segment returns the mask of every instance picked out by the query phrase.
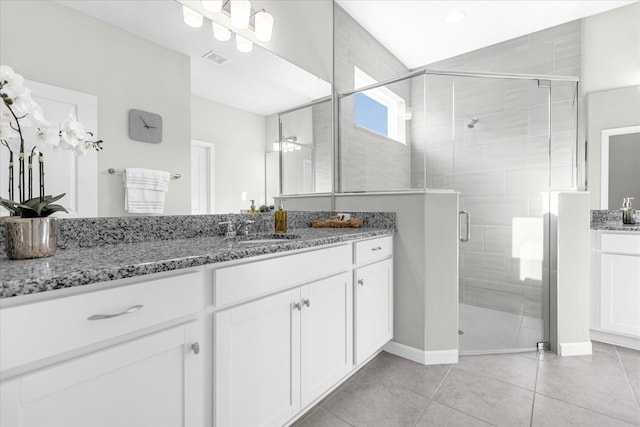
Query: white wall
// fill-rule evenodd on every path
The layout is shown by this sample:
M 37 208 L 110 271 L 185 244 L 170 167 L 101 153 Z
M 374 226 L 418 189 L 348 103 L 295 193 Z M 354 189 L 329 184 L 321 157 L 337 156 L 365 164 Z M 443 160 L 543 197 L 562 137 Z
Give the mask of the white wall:
M 97 135 L 105 141 L 98 160 L 99 216 L 124 216 L 124 192 L 121 179 L 106 172 L 108 168 L 140 167 L 167 170 L 188 177 L 190 170 L 190 131 L 189 126 L 190 104 L 190 63 L 186 56 L 169 50 L 51 1 L 0 1 L 0 62 L 12 67 L 25 78 L 98 96 L 98 124 Z M 163 119 L 163 142 L 157 145 L 128 139 L 128 113 L 129 109 L 140 109 L 160 114 Z M 165 214 L 190 214 L 190 183 L 188 178 L 171 181 L 166 198 Z
M 640 84 L 640 4 L 636 2 L 632 4 L 593 16 L 584 19 L 583 32 L 583 64 L 582 91 L 585 93 Z
M 250 199 L 254 199 L 257 207 L 264 202 L 265 180 L 264 170 L 265 160 L 265 117 L 207 100 L 203 98 L 191 96 L 191 133 L 193 139 L 213 143 L 215 147 L 215 203 L 216 213 L 238 213 L 243 209 L 250 209 Z M 247 192 L 246 200 L 242 200 L 242 192 Z
M 264 8 L 274 16 L 274 29 L 272 39 L 269 43 L 263 43 L 264 47 L 324 80 L 328 82 L 332 82 L 333 12 L 333 0 L 306 0 L 302 1 L 280 0 L 252 0 L 254 10 Z

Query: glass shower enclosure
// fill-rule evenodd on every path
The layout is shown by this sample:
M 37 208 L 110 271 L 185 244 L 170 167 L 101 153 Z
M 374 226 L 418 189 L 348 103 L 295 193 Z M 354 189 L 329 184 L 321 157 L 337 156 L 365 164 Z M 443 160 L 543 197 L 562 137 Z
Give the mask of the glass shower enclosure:
M 461 354 L 502 352 L 531 350 L 549 339 L 549 286 L 550 276 L 549 223 L 550 191 L 576 189 L 578 172 L 577 123 L 578 91 L 576 78 L 437 71 L 422 69 L 396 79 L 367 86 L 339 96 L 338 192 L 453 190 L 459 193 L 460 221 L 459 266 L 459 347 Z

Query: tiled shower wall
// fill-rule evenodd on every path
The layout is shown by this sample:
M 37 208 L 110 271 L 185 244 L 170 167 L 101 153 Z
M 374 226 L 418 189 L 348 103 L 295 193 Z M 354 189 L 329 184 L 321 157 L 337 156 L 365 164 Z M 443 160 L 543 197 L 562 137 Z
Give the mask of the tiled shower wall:
M 412 161 L 412 186 L 419 186 L 426 176 L 426 188 L 450 188 L 460 192 L 460 208 L 471 212 L 471 242 L 461 243 L 460 272 L 460 301 L 468 304 L 536 317 L 542 314 L 543 280 L 538 279 L 541 268 L 543 200 L 542 192 L 547 190 L 549 179 L 549 127 L 548 90 L 538 87 L 537 81 L 455 77 L 430 75 L 421 80 L 414 79 L 413 101 L 414 117 L 411 124 L 416 130 L 413 141 L 418 142 L 421 128 L 426 136 L 426 175 L 421 161 Z M 431 69 L 487 72 L 581 76 L 581 21 L 575 21 L 430 65 Z M 551 82 L 551 188 L 567 190 L 576 186 L 574 175 L 576 113 L 574 83 Z M 531 240 L 519 238 L 512 218 L 517 218 L 525 229 L 538 228 L 539 247 L 531 248 Z M 411 150 L 420 155 L 425 148 L 417 142 Z M 479 119 L 472 129 L 467 126 L 473 118 Z M 415 114 L 424 103 L 425 114 Z
M 403 144 L 355 125 L 353 117 L 353 96 L 340 100 L 340 137 L 339 141 L 340 159 L 340 191 L 365 191 L 409 189 L 411 180 L 410 173 L 411 152 L 410 147 L 410 134 L 407 132 L 407 143 Z M 334 60 L 335 72 L 335 86 L 338 94 L 354 90 L 354 66 L 358 67 L 377 81 L 382 81 L 407 73 L 408 69 L 339 6 L 335 4 Z M 391 89 L 410 104 L 410 85 L 408 81 L 393 85 Z

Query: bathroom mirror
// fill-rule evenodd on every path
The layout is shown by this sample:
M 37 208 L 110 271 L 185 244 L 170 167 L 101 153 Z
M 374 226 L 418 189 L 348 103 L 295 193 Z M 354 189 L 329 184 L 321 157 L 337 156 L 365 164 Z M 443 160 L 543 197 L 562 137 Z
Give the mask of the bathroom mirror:
M 587 189 L 591 194 L 591 209 L 619 209 L 622 205 L 622 197 L 634 197 L 634 194 L 625 194 L 633 190 L 624 184 L 618 183 L 618 178 L 623 183 L 628 180 L 616 173 L 631 161 L 633 165 L 632 169 L 639 170 L 638 166 L 640 157 L 637 150 L 640 143 L 634 144 L 628 141 L 638 137 L 638 119 L 640 115 L 640 85 L 636 85 L 594 92 L 586 94 L 587 173 Z M 613 145 L 615 151 L 612 158 L 609 151 Z M 613 173 L 613 182 L 609 177 Z M 609 146 L 604 148 L 604 143 Z
M 616 209 L 622 206 L 623 198 L 630 197 L 640 201 L 640 125 L 602 130 L 601 151 L 601 209 Z
M 122 181 L 106 171 L 110 168 L 140 167 L 180 173 L 183 178 L 171 181 L 164 214 L 191 214 L 191 142 L 196 139 L 215 145 L 215 213 L 238 212 L 249 207 L 251 198 L 258 204 L 265 202 L 265 154 L 274 141 L 266 138 L 267 122 L 277 120 L 277 113 L 331 94 L 332 6 L 323 1 L 295 2 L 280 0 L 251 0 L 253 10 L 267 9 L 275 19 L 271 42 L 255 42 L 250 52 L 238 52 L 234 36 L 226 42 L 214 39 L 211 21 L 205 18 L 201 28 L 191 28 L 184 23 L 181 3 L 167 0 L 86 1 L 81 0 L 38 1 L 3 0 L 0 6 L 0 37 L 2 61 L 31 80 L 96 96 L 98 100 L 98 132 L 105 145 L 98 157 L 98 216 L 124 216 Z M 130 109 L 149 111 L 163 117 L 163 143 L 152 145 L 128 139 L 127 114 Z

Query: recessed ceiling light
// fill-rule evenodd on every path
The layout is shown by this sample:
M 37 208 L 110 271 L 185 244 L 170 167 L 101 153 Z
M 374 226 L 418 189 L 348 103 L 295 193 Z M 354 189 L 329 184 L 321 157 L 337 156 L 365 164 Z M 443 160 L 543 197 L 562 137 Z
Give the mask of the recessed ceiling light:
M 461 21 L 465 18 L 466 13 L 462 10 L 455 10 L 450 13 L 444 21 L 450 24 L 457 23 Z

